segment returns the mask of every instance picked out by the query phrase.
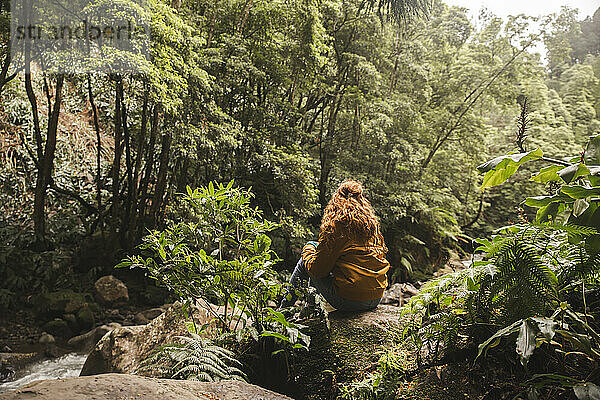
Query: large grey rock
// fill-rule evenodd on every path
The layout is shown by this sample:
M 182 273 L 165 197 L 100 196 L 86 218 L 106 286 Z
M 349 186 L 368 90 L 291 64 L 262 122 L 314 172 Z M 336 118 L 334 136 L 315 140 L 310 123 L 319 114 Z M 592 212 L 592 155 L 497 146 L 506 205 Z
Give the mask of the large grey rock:
M 146 325 L 119 327 L 106 334 L 91 351 L 81 371 L 81 376 L 114 372 L 121 373 L 134 373 L 139 368 L 140 362 L 151 354 L 152 350 L 159 346 L 175 342 L 175 336 L 183 336 L 187 334 L 186 321 L 188 320 L 181 309 L 181 305 L 176 303 L 164 313 Z M 194 318 L 199 327 L 204 324 L 210 322 L 213 318 L 206 309 L 191 307 L 194 311 Z
M 129 301 L 128 288 L 123 282 L 111 275 L 100 277 L 94 284 L 96 297 L 99 302 L 106 305 L 110 305 L 121 304 Z
M 122 327 L 121 325 L 113 322 L 106 325 L 102 325 L 95 328 L 81 335 L 69 339 L 68 344 L 71 348 L 78 351 L 89 352 L 104 335 L 116 328 Z
M 241 381 L 200 382 L 152 378 L 126 374 L 104 374 L 106 375 L 80 377 L 52 380 L 38 381 L 12 392 L 0 394 L 0 400 L 34 399 L 39 400 L 60 400 L 121 399 L 152 400 L 244 400 L 248 399 L 263 400 L 292 400 L 288 397 Z

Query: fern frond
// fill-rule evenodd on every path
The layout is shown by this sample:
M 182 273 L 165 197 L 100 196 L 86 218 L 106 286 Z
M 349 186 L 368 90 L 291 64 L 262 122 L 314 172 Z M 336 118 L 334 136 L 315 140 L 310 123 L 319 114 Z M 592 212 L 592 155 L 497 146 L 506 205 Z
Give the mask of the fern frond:
M 480 285 L 478 297 L 480 310 L 498 322 L 509 322 L 537 314 L 542 314 L 557 297 L 556 291 L 557 279 L 553 272 L 543 261 L 535 248 L 515 238 L 510 238 L 500 248 L 494 260 L 495 270 L 487 277 L 483 278 Z
M 215 381 L 225 379 L 245 380 L 246 376 L 238 367 L 243 365 L 234 357 L 234 353 L 229 350 L 216 345 L 210 340 L 191 333 L 191 337 L 181 336 L 175 337 L 181 342 L 163 346 L 157 349 L 155 353 L 142 362 L 143 368 L 156 371 L 167 377 L 206 381 Z

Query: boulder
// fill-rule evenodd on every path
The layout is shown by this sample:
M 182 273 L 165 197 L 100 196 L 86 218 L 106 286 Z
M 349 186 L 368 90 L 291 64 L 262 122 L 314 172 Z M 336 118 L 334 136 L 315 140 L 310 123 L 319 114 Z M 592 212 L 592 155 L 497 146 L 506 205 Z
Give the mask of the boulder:
M 40 315 L 46 317 L 60 317 L 66 314 L 74 314 L 85 305 L 93 302 L 91 295 L 87 293 L 77 293 L 70 290 L 61 290 L 56 292 L 45 293 L 37 296 L 34 302 Z
M 140 325 L 144 325 L 149 323 L 150 321 L 149 319 L 145 317 L 145 315 L 141 312 L 139 312 L 135 314 L 134 319 L 135 324 Z
M 340 312 L 336 311 L 329 314 L 329 327 L 321 321 L 310 322 L 307 333 L 311 335 L 311 343 L 308 353 L 300 356 L 294 368 L 294 376 L 289 377 L 291 386 L 286 392 L 295 398 L 312 399 L 323 399 L 336 398 L 338 385 L 362 378 L 377 367 L 379 359 L 383 351 L 389 348 L 392 342 L 394 333 L 400 325 L 400 316 L 398 307 L 386 305 L 379 305 L 375 310 L 366 312 L 356 313 Z
M 91 307 L 86 305 L 80 309 L 77 313 L 77 317 L 76 318 L 78 327 L 80 327 L 80 330 L 91 329 L 95 324 L 95 317 Z
M 121 304 L 129 301 L 129 296 L 127 287 L 123 282 L 111 275 L 100 277 L 94 284 L 96 297 L 99 302 L 106 305 L 110 305 Z
M 239 381 L 201 382 L 152 378 L 126 374 L 114 374 L 91 376 L 39 381 L 31 383 L 16 391 L 0 394 L 0 400 L 34 399 L 41 400 L 87 400 L 95 398 L 108 399 L 170 400 L 243 400 L 247 399 L 268 400 L 292 400 L 288 397 L 254 385 Z
M 56 318 L 48 322 L 43 326 L 44 330 L 53 335 L 61 337 L 70 337 L 72 334 L 71 328 L 68 326 L 67 322 L 59 318 Z
M 124 373 L 134 373 L 142 360 L 148 357 L 153 349 L 159 346 L 175 342 L 175 336 L 183 336 L 187 335 L 186 318 L 179 303 L 175 303 L 164 313 L 146 325 L 119 327 L 106 334 L 91 351 L 81 371 L 81 376 L 100 374 L 113 372 Z M 194 318 L 198 326 L 210 322 L 213 318 L 205 308 L 190 307 L 194 310 Z
M 151 320 L 155 319 L 156 318 L 162 314 L 165 310 L 157 307 L 158 308 L 152 308 L 141 312 L 146 319 Z
M 110 323 L 110 324 L 98 326 L 90 331 L 81 335 L 73 337 L 68 341 L 68 345 L 73 349 L 79 351 L 85 352 L 89 352 L 104 335 L 109 332 L 116 328 L 122 327 L 117 323 Z
M 402 283 L 395 283 L 386 290 L 385 291 L 380 304 L 392 304 L 402 306 L 404 298 L 403 299 Z
M 39 339 L 39 343 L 43 345 L 46 345 L 55 343 L 55 338 L 51 335 L 45 332 L 43 332 Z

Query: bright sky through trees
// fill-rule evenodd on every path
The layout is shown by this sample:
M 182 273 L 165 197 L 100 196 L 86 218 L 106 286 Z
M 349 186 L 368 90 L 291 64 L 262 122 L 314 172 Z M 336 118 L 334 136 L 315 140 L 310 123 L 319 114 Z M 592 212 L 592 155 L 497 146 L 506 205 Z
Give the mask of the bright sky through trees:
M 483 6 L 499 16 L 504 17 L 508 15 L 513 15 L 521 13 L 528 15 L 536 16 L 548 14 L 554 12 L 559 12 L 562 6 L 566 6 L 579 9 L 579 15 L 582 19 L 587 16 L 591 16 L 600 5 L 600 0 L 532 0 L 528 1 L 518 0 L 506 0 L 502 1 L 488 0 L 445 0 L 444 2 L 450 5 L 456 5 L 468 8 L 472 17 L 477 15 Z
M 580 19 L 584 19 L 588 16 L 592 16 L 595 11 L 600 5 L 600 0 L 532 0 L 528 1 L 518 0 L 507 0 L 503 1 L 487 0 L 443 0 L 445 4 L 463 7 L 470 9 L 468 13 L 473 23 L 477 24 L 477 18 L 481 10 L 484 8 L 498 16 L 503 18 L 509 15 L 526 14 L 524 15 L 537 16 L 546 15 L 552 13 L 559 13 L 562 7 L 565 6 L 579 10 L 579 15 Z M 543 44 L 540 42 L 531 48 L 530 52 L 534 53 L 538 53 L 542 55 L 542 60 L 545 58 L 546 50 Z

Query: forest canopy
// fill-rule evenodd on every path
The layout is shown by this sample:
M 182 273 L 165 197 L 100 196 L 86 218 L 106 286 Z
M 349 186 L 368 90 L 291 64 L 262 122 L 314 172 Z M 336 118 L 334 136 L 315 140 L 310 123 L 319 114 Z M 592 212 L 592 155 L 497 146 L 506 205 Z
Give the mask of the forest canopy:
M 68 259 L 83 252 L 90 241 L 100 238 L 111 243 L 111 266 L 138 243 L 148 229 L 163 227 L 185 214 L 177 194 L 215 180 L 253 188 L 253 204 L 280 227 L 270 233 L 274 248 L 283 260 L 279 268 L 292 264 L 303 241 L 314 238 L 321 212 L 337 183 L 350 176 L 361 180 L 381 220 L 395 279 L 421 276 L 446 262 L 450 249 L 468 248 L 471 238 L 534 215 L 535 210 L 521 204 L 523 191 L 540 191 L 528 179 L 531 167 L 523 167 L 512 184 L 482 191 L 477 165 L 491 158 L 517 149 L 514 141 L 518 95 L 529 99 L 529 146 L 560 160 L 582 151 L 589 137 L 600 130 L 600 68 L 599 47 L 600 11 L 582 21 L 570 7 L 541 19 L 520 15 L 503 19 L 484 11 L 475 25 L 465 9 L 438 2 L 400 2 L 408 8 L 399 12 L 392 2 L 366 2 L 350 0 L 238 1 L 149 1 L 144 10 L 153 37 L 148 59 L 127 48 L 116 55 L 135 65 L 137 74 L 98 69 L 81 74 L 44 70 L 51 61 L 25 48 L 11 48 L 9 32 L 11 10 L 8 2 L 2 2 L 2 70 L 0 76 L 1 149 L 0 192 L 3 210 L 0 219 L 2 278 L 9 285 L 1 290 L 0 303 L 6 306 L 27 290 L 51 290 L 72 267 Z M 545 58 L 530 51 L 539 42 L 547 49 Z M 122 1 L 123 10 L 135 9 L 135 2 Z M 103 8 L 103 2 L 90 2 L 91 11 Z M 78 272 L 86 272 L 95 265 L 83 265 Z M 17 58 L 22 68 L 10 68 Z

